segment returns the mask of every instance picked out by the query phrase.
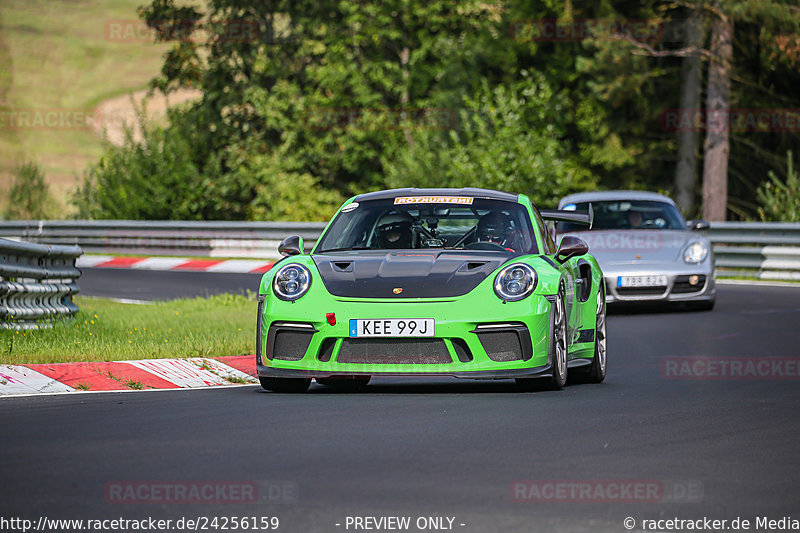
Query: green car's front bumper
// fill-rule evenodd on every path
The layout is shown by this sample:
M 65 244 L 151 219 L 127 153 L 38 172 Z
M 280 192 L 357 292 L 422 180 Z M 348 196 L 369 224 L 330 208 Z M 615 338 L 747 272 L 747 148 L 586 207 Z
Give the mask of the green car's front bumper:
M 259 300 L 257 338 L 257 369 L 259 377 L 319 377 L 365 375 L 440 375 L 479 379 L 494 379 L 533 376 L 547 373 L 550 369 L 551 353 L 552 299 L 538 293 L 518 302 L 504 302 L 492 294 L 486 298 L 488 285 L 456 298 L 424 299 L 363 299 L 334 297 L 320 287 L 295 302 L 286 302 L 263 293 Z M 386 319 L 391 318 L 435 318 L 435 337 L 419 338 L 349 338 L 349 319 Z M 335 313 L 335 325 L 330 325 L 327 315 Z

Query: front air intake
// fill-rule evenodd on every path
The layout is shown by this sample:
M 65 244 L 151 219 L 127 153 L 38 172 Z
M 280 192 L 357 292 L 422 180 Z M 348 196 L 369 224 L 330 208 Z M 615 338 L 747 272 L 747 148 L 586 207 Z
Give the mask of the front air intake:
M 273 323 L 269 329 L 267 340 L 267 357 L 272 359 L 290 361 L 298 361 L 303 358 L 311 342 L 313 335 L 318 331 L 309 324 L 293 323 Z
M 533 355 L 532 343 L 529 330 L 523 323 L 504 323 L 500 324 L 480 324 L 471 332 L 476 334 L 483 348 L 490 360 L 497 362 L 526 361 L 531 359 Z
M 487 355 L 492 361 L 501 362 L 519 361 L 523 360 L 523 355 L 521 346 L 518 335 L 513 331 L 505 331 L 503 332 L 493 332 L 479 333 L 478 337 Z
M 450 364 L 452 361 L 444 341 L 440 339 L 358 339 L 344 338 L 337 359 L 337 363 L 366 364 Z

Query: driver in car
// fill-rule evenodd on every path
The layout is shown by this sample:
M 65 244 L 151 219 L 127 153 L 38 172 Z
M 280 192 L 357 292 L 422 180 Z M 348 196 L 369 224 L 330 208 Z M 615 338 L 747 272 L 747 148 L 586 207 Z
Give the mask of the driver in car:
M 405 249 L 412 248 L 412 239 L 411 220 L 396 214 L 386 216 L 381 220 L 377 229 L 378 242 L 380 249 Z
M 497 245 L 510 251 L 515 251 L 516 243 L 514 225 L 510 216 L 499 211 L 491 211 L 482 217 L 478 222 L 476 230 L 476 243 L 492 243 Z
M 630 229 L 639 229 L 643 227 L 643 217 L 641 212 L 633 210 L 628 211 L 628 221 Z

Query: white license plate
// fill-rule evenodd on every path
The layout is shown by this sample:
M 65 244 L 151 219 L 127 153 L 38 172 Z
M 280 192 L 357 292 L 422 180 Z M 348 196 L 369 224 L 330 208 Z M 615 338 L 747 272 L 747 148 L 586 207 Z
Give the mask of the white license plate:
M 435 324 L 433 318 L 414 318 L 412 319 L 349 319 L 349 337 L 433 337 Z
M 644 275 L 642 276 L 619 276 L 617 279 L 617 287 L 667 287 L 667 276 L 663 275 Z

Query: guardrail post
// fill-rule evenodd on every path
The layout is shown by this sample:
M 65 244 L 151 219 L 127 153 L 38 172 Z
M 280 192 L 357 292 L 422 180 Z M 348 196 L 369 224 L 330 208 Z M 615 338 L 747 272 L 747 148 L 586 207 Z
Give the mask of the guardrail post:
M 14 241 L 0 238 L 0 329 L 31 329 L 50 326 L 53 318 L 73 316 L 79 309 L 71 299 L 80 289 L 75 281 L 80 277 L 81 271 L 75 267 L 75 261 L 83 252 L 79 246 L 48 245 Z

